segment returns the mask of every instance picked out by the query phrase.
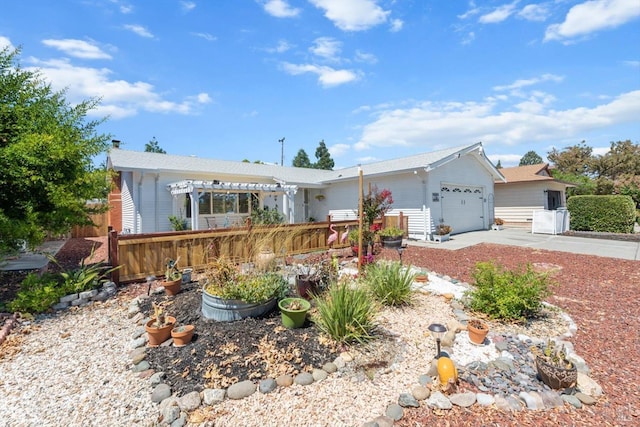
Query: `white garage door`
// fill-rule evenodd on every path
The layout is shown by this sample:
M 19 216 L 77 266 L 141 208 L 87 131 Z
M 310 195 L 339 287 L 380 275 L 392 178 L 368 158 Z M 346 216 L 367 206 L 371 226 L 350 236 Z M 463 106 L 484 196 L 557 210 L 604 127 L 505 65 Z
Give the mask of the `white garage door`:
M 483 215 L 483 188 L 451 184 L 443 184 L 441 187 L 441 198 L 442 216 L 445 224 L 449 224 L 453 229 L 453 233 L 458 233 L 485 229 L 485 223 Z

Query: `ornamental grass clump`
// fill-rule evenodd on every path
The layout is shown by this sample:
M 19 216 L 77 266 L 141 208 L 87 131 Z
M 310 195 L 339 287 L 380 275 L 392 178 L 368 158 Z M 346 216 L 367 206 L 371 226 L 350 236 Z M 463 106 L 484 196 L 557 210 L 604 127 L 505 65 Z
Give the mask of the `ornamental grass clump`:
M 492 262 L 478 262 L 472 275 L 475 282 L 475 288 L 466 292 L 465 297 L 466 304 L 473 310 L 487 314 L 490 318 L 512 321 L 523 321 L 529 318 L 534 318 L 538 316 L 542 307 L 543 299 L 551 294 L 550 286 L 554 285 L 547 274 L 534 271 L 530 263 L 523 270 L 517 271 L 506 270 L 503 266 L 497 265 Z
M 405 268 L 398 262 L 380 262 L 366 265 L 365 275 L 363 280 L 367 288 L 375 298 L 378 301 L 384 305 L 396 306 L 401 305 L 410 304 L 412 297 L 412 284 L 415 278 L 415 275 L 410 268 Z
M 355 288 L 350 282 L 340 281 L 329 288 L 325 294 L 313 298 L 317 308 L 317 312 L 312 319 L 320 331 L 328 335 L 336 341 L 345 343 L 350 342 L 365 342 L 372 338 L 372 331 L 375 327 L 374 318 L 376 311 L 373 300 L 365 289 Z

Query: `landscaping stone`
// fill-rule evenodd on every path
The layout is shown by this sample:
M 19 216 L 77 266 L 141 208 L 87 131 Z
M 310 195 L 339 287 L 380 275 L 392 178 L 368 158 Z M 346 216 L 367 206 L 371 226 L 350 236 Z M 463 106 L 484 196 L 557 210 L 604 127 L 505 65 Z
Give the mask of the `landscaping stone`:
M 533 410 L 542 410 L 545 406 L 541 396 L 537 393 L 532 391 L 530 392 L 520 392 L 519 397 L 525 402 L 528 409 Z
M 227 395 L 229 399 L 238 400 L 249 396 L 253 394 L 256 390 L 256 385 L 250 380 L 246 380 L 234 384 L 230 386 L 227 390 Z
M 452 403 L 443 393 L 439 391 L 434 391 L 427 400 L 427 405 L 432 408 L 445 409 L 447 410 L 452 408 Z
M 294 382 L 295 384 L 304 385 L 309 385 L 313 383 L 313 378 L 312 374 L 305 372 L 299 374 L 295 377 Z
M 561 395 L 561 398 L 566 402 L 578 409 L 582 408 L 582 402 L 574 395 L 568 395 L 564 394 L 566 395 Z
M 313 380 L 317 382 L 320 381 L 321 381 L 327 378 L 328 374 L 327 372 L 321 369 L 313 369 L 312 374 Z
M 201 403 L 200 393 L 196 391 L 191 392 L 186 394 L 178 399 L 178 404 L 181 409 L 188 412 L 193 410 L 199 407 Z
M 493 395 L 488 394 L 484 393 L 477 393 L 476 395 L 476 399 L 477 403 L 481 406 L 489 406 L 494 404 L 495 403 L 495 399 Z
M 281 387 L 287 387 L 292 385 L 294 381 L 293 375 L 285 374 L 277 377 L 276 380 L 277 385 Z
M 152 393 L 151 400 L 156 403 L 162 402 L 165 399 L 171 396 L 171 390 L 170 386 L 164 383 L 162 383 L 157 385 L 154 389 Z
M 205 389 L 203 392 L 203 400 L 206 405 L 213 405 L 224 401 L 227 391 L 224 389 Z
M 432 382 L 431 376 L 427 375 L 421 375 L 418 377 L 418 381 L 421 386 L 425 386 Z
M 585 405 L 593 405 L 596 403 L 596 399 L 584 393 L 580 392 L 579 392 L 575 394 L 575 397 L 580 400 L 581 403 Z
M 80 296 L 76 293 L 74 294 L 72 294 L 61 297 L 60 300 L 61 303 L 70 303 L 73 301 L 77 300 L 79 297 Z
M 177 406 L 168 406 L 161 411 L 162 416 L 165 423 L 170 424 L 174 422 L 175 420 L 179 418 L 181 411 L 179 407 Z
M 183 427 L 186 425 L 187 421 L 187 415 L 183 412 L 181 412 L 179 418 L 170 424 L 170 427 Z
M 324 364 L 322 368 L 323 370 L 330 374 L 336 372 L 338 368 L 337 367 L 334 362 L 328 362 Z
M 471 392 L 465 392 L 463 393 L 456 393 L 449 396 L 451 403 L 461 407 L 466 408 L 472 406 L 476 401 L 476 397 L 475 393 Z
M 581 392 L 594 397 L 600 397 L 602 394 L 602 389 L 600 385 L 588 376 L 582 372 L 578 372 L 577 377 L 577 387 Z
M 136 365 L 144 360 L 146 356 L 146 354 L 145 352 L 141 352 L 133 357 L 132 360 L 132 364 Z M 144 350 L 143 346 L 142 349 Z
M 403 417 L 404 413 L 403 409 L 400 405 L 393 403 L 387 406 L 385 413 L 385 415 L 395 421 L 399 420 Z
M 392 427 L 394 424 L 394 419 L 391 418 L 387 416 L 379 416 L 370 422 L 369 426 L 372 427 Z
M 264 394 L 269 393 L 276 389 L 277 385 L 276 380 L 271 378 L 269 378 L 260 381 L 258 387 L 259 391 Z
M 335 364 L 338 370 L 339 369 L 343 369 L 346 365 L 346 363 L 342 357 L 338 356 L 335 360 L 334 358 L 333 364 Z
M 558 393 L 550 390 L 544 390 L 541 394 L 546 409 L 550 409 L 564 406 L 564 402 Z
M 420 407 L 419 403 L 411 394 L 407 393 L 401 393 L 399 396 L 398 400 L 398 404 L 402 407 L 404 408 L 409 407 L 413 407 L 415 408 Z
M 416 385 L 412 387 L 411 392 L 412 396 L 418 401 L 420 401 L 424 400 L 428 398 L 430 394 L 430 390 L 428 388 L 421 385 Z
M 156 372 L 150 377 L 149 382 L 151 385 L 155 385 L 160 384 L 165 377 L 167 375 L 163 372 Z
M 142 361 L 135 365 L 134 364 L 133 371 L 136 372 L 141 372 L 149 369 L 150 367 L 149 361 L 143 360 Z

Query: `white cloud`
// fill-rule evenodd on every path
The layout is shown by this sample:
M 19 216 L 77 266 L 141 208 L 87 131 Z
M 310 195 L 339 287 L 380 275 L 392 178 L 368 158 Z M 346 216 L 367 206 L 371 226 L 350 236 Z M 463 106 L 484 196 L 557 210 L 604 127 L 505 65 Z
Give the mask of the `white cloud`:
M 11 51 L 11 50 L 15 50 L 15 48 L 8 37 L 0 36 L 0 50 L 7 48 Z
M 490 13 L 480 16 L 479 21 L 480 23 L 487 24 L 500 23 L 507 19 L 510 15 L 514 13 L 516 5 L 518 0 L 510 4 L 504 5 L 498 7 Z
M 279 40 L 277 45 L 276 46 L 276 47 L 271 48 L 267 48 L 266 51 L 272 53 L 283 53 L 291 49 L 293 46 L 290 44 L 285 40 Z
M 208 94 L 202 93 L 187 98 L 181 102 L 176 102 L 163 99 L 161 95 L 157 93 L 153 85 L 145 82 L 128 82 L 124 80 L 111 80 L 112 71 L 106 68 L 94 68 L 73 66 L 68 60 L 61 60 L 57 59 L 45 61 L 29 58 L 36 68 L 30 68 L 30 70 L 37 71 L 50 82 L 54 90 L 61 90 L 66 89 L 65 97 L 69 102 L 74 103 L 90 98 L 101 98 L 101 105 L 89 114 L 98 115 L 111 114 L 111 118 L 119 118 L 134 115 L 141 110 L 150 112 L 192 114 L 196 104 L 205 104 L 211 102 Z
M 125 2 L 121 2 L 120 0 L 110 0 L 113 4 L 117 5 L 119 9 L 122 14 L 129 14 L 133 12 L 133 6 Z
M 545 4 L 528 4 L 523 9 L 518 12 L 518 16 L 524 19 L 529 21 L 542 22 L 546 20 L 549 16 L 549 11 Z
M 55 48 L 73 57 L 88 59 L 111 59 L 112 57 L 94 44 L 82 40 L 72 39 L 46 39 L 42 41 L 44 45 Z
M 404 23 L 402 20 L 398 19 L 393 19 L 391 22 L 391 27 L 390 31 L 393 32 L 398 32 L 403 28 L 404 24 Z
M 314 6 L 325 11 L 325 17 L 333 22 L 335 26 L 344 31 L 362 31 L 386 22 L 390 11 L 386 11 L 379 7 L 374 0 L 351 0 L 347 1 L 341 0 L 309 0 Z
M 189 12 L 196 8 L 196 3 L 191 1 L 181 1 L 180 4 L 184 12 Z
M 586 132 L 619 124 L 635 122 L 640 114 L 640 90 L 621 94 L 610 101 L 593 107 L 580 107 L 564 110 L 555 110 L 543 102 L 539 102 L 536 108 L 522 108 L 522 104 L 504 105 L 496 98 L 488 98 L 479 102 L 419 102 L 410 107 L 381 110 L 377 112 L 373 121 L 363 127 L 362 135 L 354 147 L 359 150 L 375 147 L 408 146 L 419 146 L 436 141 L 444 146 L 459 145 L 461 141 L 480 141 L 484 143 L 510 145 L 540 141 L 579 138 Z
M 377 57 L 373 54 L 367 53 L 357 50 L 355 56 L 355 60 L 358 62 L 362 62 L 366 63 L 373 64 L 377 63 L 378 61 Z
M 626 60 L 628 61 L 623 61 L 624 64 L 630 67 L 635 68 L 640 68 L 640 61 L 636 60 Z
M 321 66 L 310 64 L 298 64 L 284 63 L 282 64 L 284 71 L 292 75 L 299 75 L 309 73 L 316 74 L 318 77 L 318 82 L 324 87 L 332 87 L 351 82 L 359 79 L 359 73 L 347 69 L 337 70 L 327 66 Z
M 208 41 L 215 41 L 218 39 L 217 38 L 209 33 L 197 32 L 192 32 L 191 34 L 197 37 L 202 38 Z
M 495 155 L 488 155 L 489 160 L 495 165 L 500 161 L 501 165 L 504 167 L 518 166 L 520 161 L 523 156 L 522 154 L 497 154 Z
M 148 31 L 145 27 L 138 25 L 124 25 L 124 28 L 135 33 L 136 34 L 142 37 L 148 38 L 152 38 L 154 37 L 152 33 Z
M 338 157 L 339 157 L 350 151 L 350 145 L 346 144 L 335 144 L 329 147 L 328 148 L 329 152 L 333 158 Z
M 605 29 L 615 28 L 639 17 L 640 15 L 640 1 L 634 0 L 590 0 L 574 6 L 568 12 L 563 23 L 550 25 L 546 31 L 544 40 L 564 40 L 588 35 L 594 32 Z
M 317 56 L 321 57 L 328 60 L 335 61 L 339 59 L 338 56 L 341 51 L 341 42 L 330 37 L 321 37 L 314 40 L 313 46 L 309 48 L 310 52 Z
M 520 79 L 508 85 L 496 86 L 492 89 L 497 91 L 516 90 L 521 89 L 526 87 L 549 81 L 556 82 L 561 82 L 564 78 L 561 76 L 556 75 L 547 73 L 535 78 L 527 79 Z
M 283 0 L 269 0 L 265 1 L 262 1 L 263 7 L 264 9 L 269 15 L 280 18 L 288 18 L 297 16 L 302 11 L 298 8 L 293 8 L 289 5 L 287 1 Z

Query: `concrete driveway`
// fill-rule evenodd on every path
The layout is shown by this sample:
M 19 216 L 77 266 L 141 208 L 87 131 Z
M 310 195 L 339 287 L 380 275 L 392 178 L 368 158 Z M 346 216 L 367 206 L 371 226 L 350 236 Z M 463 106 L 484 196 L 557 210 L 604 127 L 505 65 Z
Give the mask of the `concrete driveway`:
M 446 250 L 455 250 L 475 245 L 481 243 L 491 243 L 548 250 L 600 256 L 640 261 L 640 242 L 631 242 L 589 238 L 557 235 L 535 234 L 523 229 L 507 228 L 500 231 L 478 231 L 452 235 L 449 241 L 442 243 L 411 240 L 406 241 L 408 245 L 422 246 Z

